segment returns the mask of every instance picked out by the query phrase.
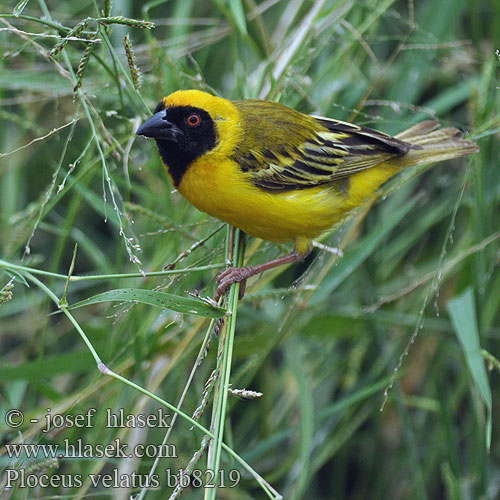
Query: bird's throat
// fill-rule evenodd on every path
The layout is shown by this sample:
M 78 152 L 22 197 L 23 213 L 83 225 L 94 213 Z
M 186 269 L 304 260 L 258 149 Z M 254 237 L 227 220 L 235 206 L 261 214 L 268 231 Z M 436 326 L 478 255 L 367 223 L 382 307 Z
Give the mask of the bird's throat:
M 179 144 L 171 141 L 157 139 L 156 141 L 160 156 L 170 175 L 175 186 L 178 187 L 185 173 L 194 160 L 202 154 L 194 148 L 190 150 L 183 151 Z
M 177 142 L 159 139 L 155 139 L 161 159 L 168 170 L 175 187 L 178 187 L 184 175 L 192 163 L 214 147 L 215 145 L 215 137 L 213 136 L 212 140 L 198 141 L 186 141 L 181 139 Z

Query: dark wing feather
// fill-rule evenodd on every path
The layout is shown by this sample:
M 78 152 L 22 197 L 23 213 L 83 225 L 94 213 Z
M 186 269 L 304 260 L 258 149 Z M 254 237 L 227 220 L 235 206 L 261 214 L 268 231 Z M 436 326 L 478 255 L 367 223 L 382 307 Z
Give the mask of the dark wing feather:
M 292 146 L 285 147 L 281 145 L 265 146 L 257 153 L 252 153 L 235 158 L 243 171 L 251 173 L 254 184 L 263 190 L 275 192 L 283 192 L 334 183 L 361 171 L 375 166 L 389 159 L 405 155 L 412 145 L 375 130 L 336 120 L 318 117 L 313 117 L 316 126 L 308 131 L 307 138 Z

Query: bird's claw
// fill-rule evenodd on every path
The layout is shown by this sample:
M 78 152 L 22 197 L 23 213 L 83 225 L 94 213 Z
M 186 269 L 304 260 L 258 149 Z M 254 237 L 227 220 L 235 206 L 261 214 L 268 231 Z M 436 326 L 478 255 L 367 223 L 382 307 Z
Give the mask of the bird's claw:
M 228 288 L 233 284 L 238 282 L 240 283 L 239 296 L 240 301 L 243 297 L 245 292 L 246 285 L 246 281 L 251 275 L 249 268 L 240 268 L 230 267 L 220 274 L 217 278 L 218 285 L 214 299 L 217 303 L 220 297 L 225 294 Z

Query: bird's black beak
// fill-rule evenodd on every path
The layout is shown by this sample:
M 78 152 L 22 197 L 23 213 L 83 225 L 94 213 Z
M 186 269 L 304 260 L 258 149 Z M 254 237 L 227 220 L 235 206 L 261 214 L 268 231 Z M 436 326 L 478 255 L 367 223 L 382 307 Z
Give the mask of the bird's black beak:
M 161 139 L 178 142 L 179 138 L 184 133 L 175 125 L 167 120 L 167 110 L 165 109 L 154 114 L 152 117 L 142 124 L 136 132 L 136 134 L 157 139 Z

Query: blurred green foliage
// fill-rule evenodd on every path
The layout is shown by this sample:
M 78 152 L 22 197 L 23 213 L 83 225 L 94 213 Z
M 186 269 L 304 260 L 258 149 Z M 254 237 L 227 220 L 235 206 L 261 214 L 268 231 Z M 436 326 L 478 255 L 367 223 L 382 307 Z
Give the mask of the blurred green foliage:
M 500 3 L 485 0 L 409 1 L 299 0 L 131 1 L 33 1 L 0 7 L 0 335 L 0 442 L 5 443 L 99 443 L 160 444 L 165 428 L 105 428 L 105 408 L 124 408 L 126 413 L 155 413 L 158 403 L 99 371 L 74 326 L 49 298 L 19 266 L 28 267 L 60 299 L 66 291 L 69 304 L 122 287 L 160 290 L 181 298 L 197 289 L 203 297 L 213 295 L 217 264 L 224 266 L 225 230 L 219 231 L 220 222 L 200 213 L 172 189 L 153 145 L 133 133 L 162 97 L 177 89 L 199 88 L 230 98 L 264 97 L 306 112 L 350 120 L 394 134 L 423 119 L 438 117 L 444 124 L 464 128 L 482 149 L 475 157 L 407 171 L 385 186 L 376 205 L 359 210 L 321 242 L 343 248 L 344 258 L 317 249 L 307 263 L 267 273 L 252 281 L 238 310 L 231 387 L 263 392 L 263 397 L 250 401 L 229 395 L 225 442 L 286 499 L 499 499 L 498 369 L 489 373 L 486 387 L 479 346 L 494 360 L 499 357 L 500 284 L 499 253 L 500 181 L 498 43 Z M 204 387 L 216 363 L 216 341 L 209 319 L 133 302 L 92 304 L 71 313 L 107 366 L 176 406 L 206 333 L 212 333 L 211 348 L 195 374 L 181 409 L 191 415 L 201 403 Z M 0 478 L 0 492 L 13 498 L 40 498 L 63 493 L 68 498 L 128 498 L 133 490 L 94 489 L 88 475 L 112 472 L 147 475 L 153 463 L 152 456 L 124 461 L 114 458 L 59 459 L 56 471 L 41 457 L 12 459 L 0 447 L 0 469 L 21 469 L 39 463 L 36 474 L 83 475 L 83 485 L 66 488 L 5 488 L 6 471 Z M 184 470 L 202 443 L 203 434 L 180 417 L 168 437 L 178 457 L 162 458 L 157 469 L 162 487 L 149 491 L 145 498 L 168 498 L 174 489 L 167 486 L 164 472 Z M 269 498 L 238 461 L 222 452 L 222 467 L 242 472 L 238 486 L 218 489 L 218 499 Z M 75 415 L 97 408 L 92 428 L 68 428 L 42 433 L 46 410 Z M 252 264 L 280 254 L 285 248 L 249 239 L 246 252 Z M 15 430 L 3 423 L 10 408 L 21 408 L 26 424 Z M 142 277 L 141 272 L 159 271 L 176 260 L 178 269 L 193 268 L 198 271 Z M 487 450 L 488 412 L 484 402 L 490 389 L 493 394 L 491 452 Z M 76 242 L 78 246 L 72 277 L 90 274 L 103 278 L 66 281 Z M 182 498 L 201 499 L 201 490 L 187 487 Z M 199 422 L 210 426 L 210 405 Z M 69 33 L 59 53 L 48 54 Z M 128 58 L 122 42 L 128 34 Z M 204 471 L 205 457 L 195 467 Z

